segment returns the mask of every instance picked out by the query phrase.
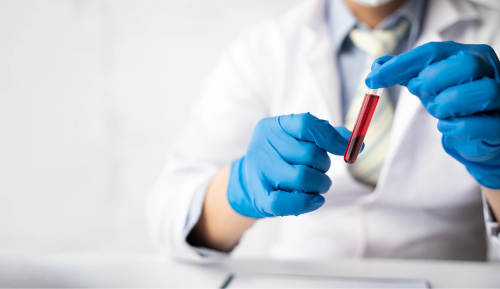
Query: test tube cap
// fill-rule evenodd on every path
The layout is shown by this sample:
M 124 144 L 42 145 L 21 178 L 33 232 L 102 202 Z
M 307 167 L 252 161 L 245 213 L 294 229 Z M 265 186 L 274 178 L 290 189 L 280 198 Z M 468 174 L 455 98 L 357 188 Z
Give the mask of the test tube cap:
M 366 93 L 367 94 L 381 96 L 384 89 L 385 88 L 381 88 L 373 89 L 367 88 Z

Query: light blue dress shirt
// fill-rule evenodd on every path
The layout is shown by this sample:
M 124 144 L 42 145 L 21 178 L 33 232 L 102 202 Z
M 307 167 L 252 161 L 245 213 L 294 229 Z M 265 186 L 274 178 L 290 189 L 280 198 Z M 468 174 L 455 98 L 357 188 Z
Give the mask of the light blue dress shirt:
M 356 47 L 351 41 L 348 36 L 349 32 L 355 27 L 364 30 L 369 30 L 369 26 L 359 22 L 342 0 L 330 0 L 328 4 L 328 17 L 332 38 L 334 53 L 336 53 L 339 72 L 342 88 L 342 112 L 344 118 L 352 101 L 356 96 L 356 91 L 361 79 L 367 76 L 361 74 L 365 68 L 365 53 Z M 402 18 L 406 18 L 410 23 L 410 29 L 397 45 L 393 54 L 398 55 L 412 48 L 415 44 L 421 29 L 427 0 L 408 0 L 392 14 L 377 25 L 376 29 L 390 29 L 397 25 Z M 401 87 L 395 86 L 386 90 L 395 107 Z

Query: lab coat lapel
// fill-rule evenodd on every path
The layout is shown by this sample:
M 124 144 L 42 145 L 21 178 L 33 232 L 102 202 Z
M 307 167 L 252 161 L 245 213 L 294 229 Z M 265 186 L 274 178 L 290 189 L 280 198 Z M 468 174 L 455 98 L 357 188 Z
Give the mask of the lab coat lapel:
M 340 100 L 341 89 L 337 67 L 336 59 L 332 45 L 327 21 L 326 10 L 327 0 L 316 1 L 314 8 L 305 21 L 304 33 L 308 34 L 307 39 L 311 42 L 306 45 L 307 49 L 305 58 L 308 63 L 308 66 L 314 87 L 311 88 L 315 90 L 324 102 L 325 106 L 322 110 L 325 115 L 318 115 L 318 117 L 329 120 L 332 125 L 337 126 L 342 125 L 341 112 L 341 98 Z
M 390 168 L 400 150 L 401 144 L 413 123 L 418 112 L 425 109 L 418 98 L 410 93 L 406 88 L 402 88 L 395 112 L 389 148 L 384 165 L 382 169 L 375 193 L 371 198 L 376 198 L 384 187 L 390 173 Z M 416 46 L 435 41 L 443 41 L 441 32 L 455 23 L 474 14 L 474 9 L 467 9 L 463 3 L 459 5 L 450 0 L 435 0 L 428 3 L 426 19 L 423 24 L 423 29 L 417 42 Z

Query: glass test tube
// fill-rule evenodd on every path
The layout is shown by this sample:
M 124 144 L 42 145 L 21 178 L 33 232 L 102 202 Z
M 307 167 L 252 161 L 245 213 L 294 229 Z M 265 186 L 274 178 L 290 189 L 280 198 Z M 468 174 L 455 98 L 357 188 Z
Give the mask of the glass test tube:
M 367 89 L 364 99 L 362 104 L 354 127 L 344 155 L 344 159 L 346 163 L 351 164 L 355 163 L 362 146 L 363 142 L 376 107 L 380 97 L 383 91 L 383 87 L 378 89 Z

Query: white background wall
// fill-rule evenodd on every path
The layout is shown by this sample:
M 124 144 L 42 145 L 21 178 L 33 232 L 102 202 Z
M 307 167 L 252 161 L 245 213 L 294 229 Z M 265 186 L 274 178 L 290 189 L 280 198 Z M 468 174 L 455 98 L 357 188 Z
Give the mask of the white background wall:
M 155 1 L 33 1 L 0 1 L 0 253 L 37 253 L 79 251 L 96 251 L 116 253 L 133 252 L 155 252 L 148 235 L 145 213 L 146 198 L 188 116 L 191 105 L 197 99 L 201 82 L 220 52 L 236 35 L 238 30 L 267 17 L 279 16 L 299 0 L 177 0 Z M 278 219 L 260 224 L 250 232 L 237 254 L 256 257 L 266 251 L 266 240 L 274 238 Z

